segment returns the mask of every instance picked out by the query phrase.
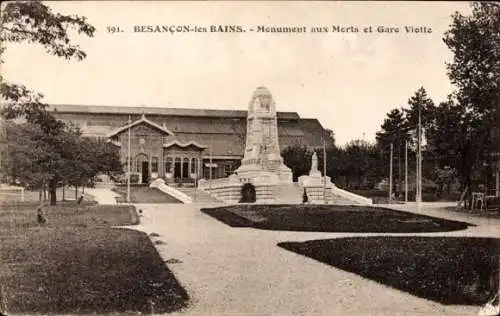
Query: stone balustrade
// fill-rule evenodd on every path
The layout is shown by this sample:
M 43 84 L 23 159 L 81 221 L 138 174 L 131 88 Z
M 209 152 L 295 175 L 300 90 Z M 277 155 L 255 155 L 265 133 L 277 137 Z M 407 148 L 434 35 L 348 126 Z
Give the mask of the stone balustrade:
M 186 194 L 170 186 L 166 185 L 164 180 L 160 178 L 155 180 L 151 182 L 150 187 L 152 188 L 156 188 L 177 199 L 186 204 L 191 203 L 192 203 L 192 199 Z

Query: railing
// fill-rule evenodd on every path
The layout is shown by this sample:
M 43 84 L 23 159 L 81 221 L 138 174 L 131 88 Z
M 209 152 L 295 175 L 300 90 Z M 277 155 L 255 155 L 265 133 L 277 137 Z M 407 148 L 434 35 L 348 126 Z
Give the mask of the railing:
M 177 199 L 186 204 L 192 203 L 192 199 L 186 194 L 176 189 L 165 184 L 164 180 L 162 179 L 155 179 L 150 185 L 150 187 L 159 189 L 165 193 L 170 195 Z
M 331 193 L 338 195 L 346 199 L 355 201 L 362 204 L 373 204 L 373 203 L 372 199 L 367 198 L 353 193 L 339 188 L 334 185 L 332 185 L 331 189 Z

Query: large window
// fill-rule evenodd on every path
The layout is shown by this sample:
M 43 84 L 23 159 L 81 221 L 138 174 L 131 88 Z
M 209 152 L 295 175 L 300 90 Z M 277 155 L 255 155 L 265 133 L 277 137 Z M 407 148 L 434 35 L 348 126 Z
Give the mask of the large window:
M 189 176 L 189 160 L 188 158 L 184 158 L 183 160 L 182 167 L 182 173 L 181 177 L 184 178 L 188 178 Z
M 197 173 L 197 160 L 196 158 L 192 158 L 191 161 L 191 173 Z
M 152 157 L 151 166 L 151 172 L 156 173 L 158 172 L 158 157 Z
M 165 173 L 171 173 L 172 171 L 172 167 L 173 161 L 172 157 L 166 157 L 165 160 Z

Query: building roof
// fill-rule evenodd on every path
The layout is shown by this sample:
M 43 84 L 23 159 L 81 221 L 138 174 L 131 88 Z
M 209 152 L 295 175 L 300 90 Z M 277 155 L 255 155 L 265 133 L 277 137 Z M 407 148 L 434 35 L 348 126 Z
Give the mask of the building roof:
M 165 127 L 163 127 L 149 120 L 144 115 L 140 118 L 142 119 L 137 120 L 117 129 L 110 133 L 105 136 L 109 138 L 117 135 L 133 127 L 143 123 L 153 127 L 154 128 L 168 135 L 174 135 L 174 133 L 173 133 Z
M 57 113 L 60 119 L 77 122 L 85 136 L 111 136 L 128 129 L 128 113 L 132 116 L 132 120 L 139 120 L 141 113 L 147 117 L 148 124 L 153 125 L 157 128 L 170 132 L 172 140 L 176 140 L 181 144 L 195 142 L 200 146 L 207 146 L 205 154 L 211 151 L 213 156 L 242 157 L 245 149 L 247 126 L 247 111 L 181 109 L 161 108 L 123 107 L 91 106 L 64 106 L 56 105 Z M 297 113 L 285 112 L 278 112 L 278 130 L 280 149 L 294 145 L 305 145 L 313 147 L 321 147 L 323 143 L 323 127 L 317 119 L 304 119 L 299 117 Z
M 203 109 L 178 108 L 162 107 L 153 107 L 149 106 L 139 107 L 113 106 L 78 105 L 72 105 L 62 104 L 60 105 L 50 105 L 49 109 L 54 110 L 60 113 L 95 113 L 118 114 L 126 115 L 131 114 L 159 115 L 180 116 L 197 116 L 206 117 L 247 118 L 247 110 L 225 110 Z M 280 119 L 300 119 L 299 115 L 295 112 L 277 112 L 277 117 Z

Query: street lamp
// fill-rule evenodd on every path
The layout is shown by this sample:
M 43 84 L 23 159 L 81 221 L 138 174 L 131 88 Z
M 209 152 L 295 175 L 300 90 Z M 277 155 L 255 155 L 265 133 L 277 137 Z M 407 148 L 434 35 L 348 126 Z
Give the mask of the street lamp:
M 127 203 L 130 203 L 130 181 L 131 165 L 130 167 L 131 159 L 131 118 L 129 114 L 128 127 L 128 143 L 127 162 L 127 194 L 126 199 Z
M 420 205 L 422 201 L 422 147 L 422 143 L 421 145 L 422 139 L 422 135 L 421 108 L 421 104 L 418 104 L 418 130 L 417 135 L 418 133 L 418 138 L 417 145 L 418 143 L 417 164 L 417 168 L 416 191 L 416 200 L 417 206 L 421 206 Z
M 324 135 L 324 131 L 323 134 L 323 187 L 324 203 L 327 204 L 328 204 L 327 200 L 326 187 L 326 163 L 327 165 L 326 156 L 326 141 Z

